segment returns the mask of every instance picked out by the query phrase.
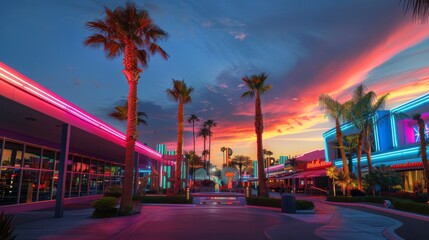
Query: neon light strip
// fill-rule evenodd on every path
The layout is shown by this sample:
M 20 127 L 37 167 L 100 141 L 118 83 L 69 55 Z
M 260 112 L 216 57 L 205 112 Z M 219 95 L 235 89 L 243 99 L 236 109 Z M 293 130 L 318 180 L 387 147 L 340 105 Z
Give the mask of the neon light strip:
M 391 112 L 397 112 L 406 111 L 412 109 L 421 105 L 425 103 L 429 102 L 429 94 L 426 94 L 418 98 L 412 100 L 396 107 L 391 110 Z
M 377 123 L 378 119 L 378 113 L 377 113 L 372 117 L 373 123 L 373 128 L 375 144 L 376 145 L 375 147 L 375 151 L 380 151 L 380 144 L 379 140 L 378 127 Z
M 329 130 L 322 135 L 324 136 L 322 137 L 327 138 L 335 134 L 336 132 L 336 128 L 334 127 L 333 129 Z M 350 121 L 349 123 L 344 124 L 340 126 L 341 131 L 344 131 L 354 126 L 353 125 Z
M 391 124 L 392 140 L 393 148 L 399 147 L 398 146 L 398 138 L 396 130 L 396 119 L 394 115 L 391 115 Z
M 31 93 L 40 99 L 56 107 L 66 111 L 71 114 L 88 123 L 108 133 L 125 141 L 125 135 L 116 130 L 100 121 L 88 115 L 84 112 L 70 105 L 66 102 L 61 100 L 49 93 L 37 87 L 15 75 L 16 74 L 11 73 L 9 69 L 5 69 L 4 67 L 0 67 L 0 75 L 3 79 L 16 86 L 26 91 Z M 142 150 L 146 151 L 162 159 L 162 154 L 161 154 L 138 142 L 136 142 L 136 146 Z

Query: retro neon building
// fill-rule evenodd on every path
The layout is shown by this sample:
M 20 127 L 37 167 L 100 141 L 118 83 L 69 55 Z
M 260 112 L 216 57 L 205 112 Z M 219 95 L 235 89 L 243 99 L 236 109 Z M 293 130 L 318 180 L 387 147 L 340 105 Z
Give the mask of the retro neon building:
M 412 191 L 414 184 L 418 181 L 422 181 L 423 177 L 423 169 L 420 156 L 418 156 L 419 148 L 419 136 L 417 122 L 411 118 L 415 113 L 420 113 L 426 124 L 426 137 L 429 137 L 429 131 L 428 127 L 429 121 L 429 94 L 426 94 L 389 110 L 378 111 L 372 118 L 373 127 L 372 158 L 374 166 L 384 164 L 391 167 L 400 174 L 403 180 L 403 188 L 407 191 Z M 335 147 L 337 144 L 335 135 L 336 131 L 334 128 L 323 134 L 324 139 L 326 160 L 334 162 L 337 167 L 342 167 L 339 150 Z M 344 136 L 357 133 L 357 131 L 350 122 L 341 126 Z M 364 171 L 367 164 L 366 157 L 363 151 L 361 162 Z M 357 161 L 356 156 L 353 156 L 352 164 L 355 171 Z
M 70 202 L 74 199 L 93 198 L 102 193 L 107 186 L 115 184 L 122 184 L 125 154 L 125 135 L 117 130 L 6 65 L 0 62 L 0 161 L 0 208 L 9 209 L 16 205 L 22 208 L 26 205 L 54 205 L 56 199 L 58 205 L 63 203 L 58 197 Z M 163 155 L 139 142 L 136 142 L 136 162 L 140 168 L 147 167 L 149 162 L 159 168 L 163 165 L 173 165 L 164 161 Z

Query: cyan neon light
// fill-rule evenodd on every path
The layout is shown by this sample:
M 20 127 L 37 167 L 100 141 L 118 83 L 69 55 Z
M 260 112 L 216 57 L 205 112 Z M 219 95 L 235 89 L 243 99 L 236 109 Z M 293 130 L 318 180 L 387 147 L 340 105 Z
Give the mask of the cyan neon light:
M 325 155 L 325 160 L 329 162 L 330 161 L 329 157 L 329 153 L 328 148 L 327 140 L 324 136 L 324 141 Z
M 375 151 L 380 151 L 380 141 L 378 129 L 378 115 L 377 113 L 372 117 L 373 127 L 374 136 L 375 146 Z
M 50 93 L 40 88 L 21 78 L 12 72 L 17 72 L 6 65 L 0 62 L 0 75 L 4 81 L 5 80 L 13 85 L 18 87 L 25 91 L 54 106 L 65 111 L 82 120 L 96 127 L 97 127 L 113 136 L 114 136 L 125 141 L 125 135 L 113 128 L 93 117 L 87 114 L 81 110 L 69 104 L 64 100 L 62 100 Z M 148 152 L 154 155 L 159 158 L 162 158 L 162 155 L 153 150 L 146 146 L 136 141 L 136 147 Z
M 326 138 L 330 137 L 336 133 L 336 128 L 334 127 L 333 129 L 329 130 L 323 134 L 323 137 Z M 350 121 L 349 123 L 344 124 L 340 126 L 341 131 L 344 131 L 354 126 L 353 125 Z
M 424 104 L 429 102 L 429 93 L 417 98 L 412 100 L 408 102 L 402 104 L 394 108 L 392 108 L 391 112 L 404 112 L 417 107 Z
M 396 148 L 398 145 L 398 138 L 396 130 L 396 117 L 393 115 L 392 114 L 390 121 L 391 119 L 391 125 L 392 139 L 392 143 L 394 148 Z

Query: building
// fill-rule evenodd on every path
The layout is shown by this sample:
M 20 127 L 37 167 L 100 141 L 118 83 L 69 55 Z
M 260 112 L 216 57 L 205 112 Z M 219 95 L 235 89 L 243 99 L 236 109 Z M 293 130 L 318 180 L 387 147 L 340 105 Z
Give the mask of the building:
M 419 154 L 419 135 L 417 122 L 411 118 L 415 113 L 420 113 L 425 122 L 429 122 L 429 93 L 388 110 L 379 111 L 371 117 L 373 127 L 372 136 L 372 161 L 374 166 L 383 164 L 391 167 L 401 175 L 403 181 L 402 186 L 404 191 L 412 191 L 414 184 L 423 180 L 423 168 Z M 336 130 L 333 128 L 323 134 L 325 147 L 325 154 L 326 160 L 332 162 L 338 167 L 342 167 L 342 163 L 337 146 L 337 141 L 335 136 Z M 341 126 L 344 136 L 358 133 L 351 123 L 346 123 Z M 363 172 L 367 171 L 367 159 L 364 151 L 361 161 Z M 357 160 L 355 154 L 353 154 L 351 163 L 352 171 L 356 172 L 356 168 Z M 428 125 L 426 123 L 426 138 L 429 137 Z
M 0 62 L 0 125 L 0 206 L 2 210 L 18 206 L 22 209 L 30 202 L 32 207 L 63 204 L 62 197 L 66 202 L 74 199 L 93 198 L 102 193 L 108 186 L 122 184 L 125 154 L 125 135 L 88 113 L 6 65 Z M 172 165 L 165 162 L 163 155 L 139 142 L 136 142 L 136 165 L 142 168 L 147 168 L 151 163 L 153 166 Z

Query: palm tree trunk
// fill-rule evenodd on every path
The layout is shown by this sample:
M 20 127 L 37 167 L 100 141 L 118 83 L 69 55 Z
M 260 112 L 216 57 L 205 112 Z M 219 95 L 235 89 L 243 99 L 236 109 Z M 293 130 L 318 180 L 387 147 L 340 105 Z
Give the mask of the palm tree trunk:
M 333 189 L 333 193 L 335 197 L 336 195 L 336 190 L 335 179 L 332 179 Z
M 129 214 L 126 212 L 132 204 L 132 196 L 134 169 L 135 148 L 137 119 L 137 88 L 139 77 L 141 70 L 137 66 L 137 60 L 135 56 L 135 47 L 131 44 L 127 44 L 125 50 L 123 62 L 125 68 L 123 72 L 127 79 L 129 87 L 128 102 L 128 108 L 126 136 L 126 149 L 125 158 L 124 181 L 121 198 L 120 208 L 119 211 L 124 214 Z
M 339 146 L 341 156 L 343 164 L 343 170 L 346 176 L 349 176 L 349 170 L 347 162 L 347 160 L 344 148 L 343 139 L 343 135 L 340 127 L 340 123 L 338 118 L 335 119 L 336 125 L 336 136 Z
M 421 157 L 423 165 L 424 171 L 425 186 L 427 190 L 427 194 L 429 195 L 429 167 L 427 157 L 426 147 L 427 145 L 425 137 L 425 123 L 424 121 L 420 116 L 417 121 L 418 123 L 419 132 L 420 138 L 420 149 Z
M 263 117 L 261 107 L 261 105 L 260 96 L 258 92 L 256 95 L 255 106 L 255 123 L 254 121 L 257 141 L 257 150 L 258 172 L 258 178 L 259 196 L 269 197 L 268 196 L 268 195 L 266 183 L 266 178 L 264 170 L 263 148 L 262 140 L 263 128 Z
M 182 102 L 179 102 L 178 110 L 177 114 L 178 126 L 178 128 L 176 158 L 176 169 L 175 173 L 174 192 L 176 194 L 178 194 L 180 189 L 181 189 L 181 180 L 182 156 L 183 139 L 184 131 L 184 106 Z
M 203 155 L 204 163 L 204 170 L 207 171 L 207 166 L 208 168 L 206 160 L 206 138 L 204 135 L 203 139 L 204 137 L 204 143 L 203 148 L 204 148 L 203 153 L 204 157 Z
M 195 120 L 192 120 L 193 128 L 193 149 L 194 153 L 193 158 L 196 153 L 195 150 L 196 152 L 195 147 L 196 149 L 195 144 L 195 127 L 194 129 L 195 124 Z M 194 165 L 195 159 L 192 159 L 192 163 L 193 173 L 192 178 L 193 176 L 193 187 L 195 184 L 195 163 Z
M 373 169 L 372 162 L 371 152 L 371 148 L 370 139 L 368 139 L 368 131 L 365 129 L 363 132 L 363 136 L 364 146 L 365 152 L 367 156 L 368 170 L 369 173 L 372 173 Z
M 209 181 L 210 179 L 210 168 L 209 170 L 210 166 L 211 152 L 211 138 L 210 134 L 209 135 L 209 144 L 208 148 L 209 146 L 208 155 L 208 171 Z M 209 126 L 209 133 L 210 133 L 211 133 L 210 128 Z
M 362 190 L 362 179 L 361 162 L 362 151 L 363 139 L 363 135 L 361 131 L 359 134 L 359 136 L 357 150 L 357 161 L 358 179 L 358 189 L 361 190 Z

